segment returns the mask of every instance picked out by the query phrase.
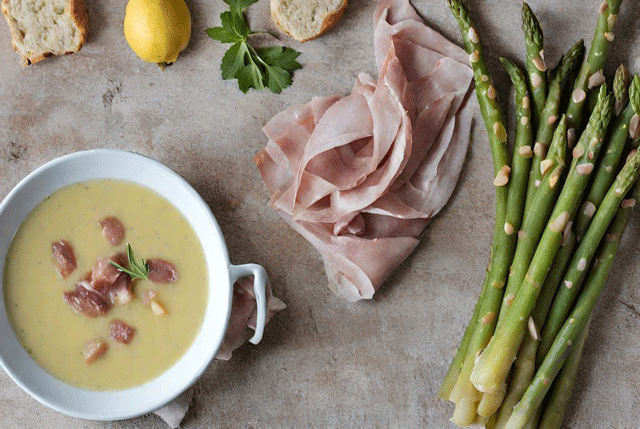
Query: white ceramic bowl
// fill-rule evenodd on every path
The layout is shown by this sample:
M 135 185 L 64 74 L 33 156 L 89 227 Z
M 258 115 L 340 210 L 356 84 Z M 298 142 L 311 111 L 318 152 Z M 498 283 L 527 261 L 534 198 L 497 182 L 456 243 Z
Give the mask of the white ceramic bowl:
M 209 298 L 202 327 L 193 344 L 178 362 L 158 377 L 140 386 L 118 391 L 90 391 L 68 385 L 53 377 L 43 370 L 23 348 L 7 317 L 4 300 L 4 294 L 0 294 L 0 365 L 19 386 L 42 404 L 70 416 L 95 420 L 114 420 L 132 418 L 158 409 L 177 397 L 200 377 L 215 356 L 223 341 L 230 316 L 234 282 L 240 277 L 254 274 L 258 311 L 257 330 L 250 341 L 255 344 L 260 341 L 265 321 L 266 310 L 265 287 L 267 278 L 263 268 L 255 264 L 231 265 L 222 233 L 209 207 L 191 186 L 181 177 L 163 164 L 145 156 L 126 151 L 101 149 L 71 154 L 54 160 L 37 169 L 20 182 L 0 204 L 0 285 L 2 280 L 7 252 L 13 236 L 25 218 L 38 203 L 61 187 L 86 180 L 108 178 L 130 181 L 150 188 L 165 198 L 181 211 L 193 227 L 203 246 L 209 277 Z

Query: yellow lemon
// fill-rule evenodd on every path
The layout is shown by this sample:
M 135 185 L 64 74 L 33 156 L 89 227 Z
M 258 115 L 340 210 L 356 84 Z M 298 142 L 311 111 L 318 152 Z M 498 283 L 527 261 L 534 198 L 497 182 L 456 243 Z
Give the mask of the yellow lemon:
M 169 64 L 175 62 L 180 52 L 185 49 L 190 39 L 191 31 L 191 20 L 189 11 L 184 0 L 129 0 L 126 9 L 124 23 L 124 32 L 126 40 L 135 53 L 144 61 L 161 64 Z

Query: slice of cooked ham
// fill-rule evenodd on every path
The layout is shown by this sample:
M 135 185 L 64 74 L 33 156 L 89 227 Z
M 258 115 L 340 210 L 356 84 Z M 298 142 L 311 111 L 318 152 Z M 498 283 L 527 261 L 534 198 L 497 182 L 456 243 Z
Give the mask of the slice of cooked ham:
M 166 283 L 175 283 L 178 279 L 178 275 L 177 271 L 175 267 L 172 263 L 165 260 L 159 259 L 151 259 L 147 261 L 149 269 L 148 277 L 152 282 L 157 283 L 165 284 Z
M 132 288 L 132 279 L 127 273 L 121 272 L 118 276 L 113 284 L 108 287 L 104 295 L 110 304 L 116 306 L 124 305 L 130 302 L 133 297 Z
M 99 257 L 95 265 L 92 269 L 91 278 L 91 288 L 101 295 L 106 296 L 110 288 L 116 283 L 122 272 L 110 263 L 110 260 L 122 266 L 127 267 L 127 258 L 122 252 L 109 257 Z
M 135 333 L 135 328 L 128 325 L 124 322 L 120 320 L 113 320 L 109 326 L 109 335 L 113 340 L 121 343 L 126 344 L 130 343 Z
M 253 335 L 256 326 L 257 310 L 255 295 L 253 289 L 253 276 L 239 278 L 234 285 L 231 314 L 229 322 L 223 343 L 216 356 L 216 359 L 223 360 L 230 360 L 233 351 L 249 340 Z M 271 284 L 267 281 L 266 289 L 267 309 L 265 324 L 268 323 L 275 313 L 286 308 L 284 302 L 272 295 Z
M 98 337 L 85 345 L 83 352 L 86 364 L 90 364 L 105 355 L 108 349 L 108 343 Z
M 52 250 L 52 255 L 55 261 L 58 270 L 62 277 L 66 277 L 74 271 L 77 267 L 76 260 L 72 245 L 65 240 L 60 240 L 51 244 Z
M 95 291 L 91 288 L 90 283 L 86 280 L 82 280 L 76 284 L 76 288 L 71 291 L 67 291 L 63 293 L 63 298 L 71 307 L 74 311 L 85 316 L 95 318 L 107 314 L 110 309 L 110 305 Z
M 350 95 L 313 98 L 307 105 L 293 106 L 275 116 L 262 128 L 269 140 L 265 148 L 256 155 L 255 161 L 271 196 L 269 204 L 297 231 L 314 245 L 323 258 L 331 290 L 350 301 L 372 297 L 391 271 L 407 257 L 418 244 L 418 236 L 432 217 L 440 211 L 452 194 L 462 169 L 470 137 L 472 117 L 478 109 L 472 86 L 473 75 L 465 52 L 425 24 L 407 0 L 380 0 L 374 15 L 374 50 L 379 72 L 378 80 L 360 73 Z
M 102 234 L 108 242 L 112 245 L 116 245 L 120 244 L 123 240 L 125 236 L 125 228 L 121 221 L 117 218 L 112 216 L 108 216 L 98 221 L 98 223 L 102 228 Z

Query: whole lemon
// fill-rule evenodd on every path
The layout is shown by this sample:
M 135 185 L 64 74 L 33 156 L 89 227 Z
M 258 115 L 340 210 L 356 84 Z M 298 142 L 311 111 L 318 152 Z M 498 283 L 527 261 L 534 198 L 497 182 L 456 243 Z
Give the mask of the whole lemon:
M 188 8 L 184 0 L 129 0 L 126 9 L 124 23 L 124 32 L 126 40 L 135 53 L 144 61 L 161 64 L 169 64 L 175 62 L 180 52 L 185 49 L 190 39 L 191 31 L 191 20 Z

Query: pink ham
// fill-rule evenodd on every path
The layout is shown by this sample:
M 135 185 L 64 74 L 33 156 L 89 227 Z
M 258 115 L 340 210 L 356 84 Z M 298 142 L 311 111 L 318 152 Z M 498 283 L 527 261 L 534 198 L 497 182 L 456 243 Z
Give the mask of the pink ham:
M 135 329 L 120 320 L 115 320 L 110 323 L 109 328 L 109 336 L 115 341 L 125 344 L 127 344 L 131 342 L 135 333 Z
M 121 221 L 117 218 L 112 216 L 108 216 L 98 221 L 98 223 L 102 228 L 102 234 L 108 242 L 112 245 L 117 245 L 121 243 L 125 236 L 125 228 Z
M 108 343 L 101 339 L 97 338 L 87 343 L 84 348 L 83 355 L 84 353 L 85 363 L 90 364 L 105 355 L 108 349 Z
M 73 248 L 70 243 L 64 240 L 60 240 L 52 243 L 52 254 L 59 272 L 62 277 L 66 277 L 74 271 L 77 266 Z
M 231 357 L 233 351 L 242 345 L 251 338 L 256 326 L 257 310 L 255 297 L 253 289 L 253 284 L 252 277 L 242 277 L 234 285 L 234 289 L 232 303 L 231 315 L 223 343 L 215 358 L 228 361 Z M 268 305 L 267 306 L 266 323 L 268 323 L 274 314 L 287 307 L 281 300 L 273 296 L 269 282 L 267 282 L 266 293 Z
M 118 306 L 124 305 L 130 302 L 133 297 L 132 288 L 132 279 L 128 274 L 121 272 L 116 279 L 114 283 L 109 286 L 106 291 L 104 296 L 111 305 Z
M 166 260 L 158 259 L 151 259 L 147 261 L 149 268 L 148 278 L 155 283 L 175 283 L 178 279 L 178 274 L 176 269 L 174 265 Z
M 126 257 L 123 253 L 118 253 L 108 258 L 104 257 L 98 258 L 96 264 L 92 269 L 79 283 L 86 289 L 96 294 L 109 306 L 117 306 L 127 304 L 133 298 L 132 287 L 132 280 L 130 276 L 111 265 L 109 261 L 115 262 L 122 266 L 127 266 Z
M 331 290 L 350 301 L 371 298 L 391 271 L 405 259 L 418 244 L 418 236 L 430 220 L 447 202 L 455 187 L 465 159 L 471 130 L 471 118 L 478 108 L 473 92 L 472 73 L 464 51 L 424 24 L 407 0 L 380 0 L 374 16 L 374 51 L 380 74 L 377 80 L 365 74 L 359 75 L 350 95 L 313 98 L 307 105 L 293 106 L 278 114 L 265 125 L 263 129 L 269 140 L 265 148 L 256 155 L 255 161 L 271 196 L 269 204 L 297 231 L 314 245 L 323 258 Z
M 90 283 L 85 280 L 82 280 L 76 284 L 75 290 L 63 292 L 63 299 L 69 304 L 74 311 L 88 317 L 98 317 L 107 314 L 110 309 L 110 305 L 98 293 L 91 289 Z
M 110 260 L 124 267 L 128 266 L 126 257 L 122 252 L 109 257 L 99 257 L 96 264 L 92 269 L 91 278 L 91 288 L 100 294 L 106 296 L 111 288 L 123 273 L 110 263 Z

